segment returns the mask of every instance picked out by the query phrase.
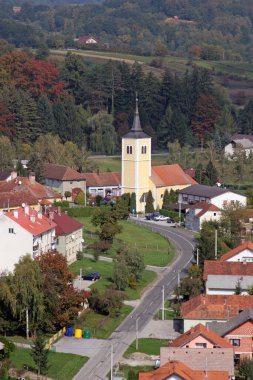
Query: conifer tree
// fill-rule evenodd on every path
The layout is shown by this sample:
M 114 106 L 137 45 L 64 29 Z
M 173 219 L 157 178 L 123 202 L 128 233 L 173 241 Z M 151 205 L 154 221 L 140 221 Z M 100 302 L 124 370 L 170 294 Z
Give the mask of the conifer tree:
M 150 189 L 147 195 L 146 201 L 145 210 L 146 213 L 150 213 L 154 212 L 154 204 L 153 206 L 154 199 L 152 195 L 152 193 Z
M 41 375 L 46 375 L 48 371 L 48 358 L 49 350 L 45 348 L 45 341 L 41 333 L 38 333 L 36 337 L 32 346 L 31 352 L 30 354 L 34 361 L 37 367 L 38 375 L 43 374 Z
M 163 208 L 165 208 L 168 204 L 169 206 L 170 200 L 170 196 L 167 188 L 164 192 L 163 199 L 162 209 Z

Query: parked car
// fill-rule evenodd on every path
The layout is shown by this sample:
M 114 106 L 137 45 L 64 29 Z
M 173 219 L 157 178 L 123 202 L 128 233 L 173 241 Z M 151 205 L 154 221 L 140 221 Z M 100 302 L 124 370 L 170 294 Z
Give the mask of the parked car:
M 147 220 L 154 220 L 154 218 L 160 215 L 158 212 L 153 213 L 147 214 L 145 216 L 146 221 Z
M 167 217 L 163 215 L 157 215 L 159 216 L 155 216 L 154 219 L 156 221 L 167 221 L 168 217 Z
M 98 272 L 93 272 L 89 273 L 85 275 L 82 276 L 83 281 L 84 280 L 95 281 L 101 278 L 101 274 Z
M 167 224 L 168 223 L 170 227 L 172 227 L 176 228 L 177 227 L 177 223 L 172 219 L 168 218 L 167 220 Z

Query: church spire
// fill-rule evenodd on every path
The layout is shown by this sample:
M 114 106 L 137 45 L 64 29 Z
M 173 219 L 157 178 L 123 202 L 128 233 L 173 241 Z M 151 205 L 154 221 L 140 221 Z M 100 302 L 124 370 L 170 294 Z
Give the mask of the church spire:
M 141 124 L 140 121 L 138 106 L 138 95 L 136 91 L 136 105 L 134 118 L 133 123 L 131 130 L 133 132 L 141 132 L 142 130 Z

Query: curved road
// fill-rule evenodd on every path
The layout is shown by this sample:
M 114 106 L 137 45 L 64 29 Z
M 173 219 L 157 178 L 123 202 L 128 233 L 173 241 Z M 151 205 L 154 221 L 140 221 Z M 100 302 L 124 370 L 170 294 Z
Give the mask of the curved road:
M 138 325 L 138 331 L 142 330 L 144 327 L 162 305 L 162 288 L 164 285 L 165 291 L 165 299 L 168 299 L 177 284 L 178 278 L 178 272 L 180 276 L 185 275 L 188 266 L 192 258 L 192 253 L 194 246 L 194 238 L 191 232 L 180 229 L 175 229 L 164 223 L 148 221 L 136 219 L 132 219 L 133 222 L 140 224 L 157 232 L 169 239 L 174 243 L 177 253 L 176 258 L 170 266 L 164 268 L 162 272 L 162 278 L 153 284 L 143 297 L 142 301 L 111 335 L 106 345 L 99 352 L 96 357 L 90 359 L 87 363 L 75 376 L 73 380 L 91 380 L 106 379 L 110 369 L 112 358 L 114 365 L 118 362 L 127 348 L 134 340 L 136 336 L 136 328 Z M 113 355 L 110 353 L 113 348 Z

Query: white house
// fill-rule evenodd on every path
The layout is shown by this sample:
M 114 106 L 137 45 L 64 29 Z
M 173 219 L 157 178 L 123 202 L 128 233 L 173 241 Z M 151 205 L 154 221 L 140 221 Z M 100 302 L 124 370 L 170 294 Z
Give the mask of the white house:
M 103 197 L 104 197 L 109 194 L 109 195 L 114 196 L 120 196 L 121 194 L 121 174 L 117 172 L 99 172 L 99 171 L 96 173 L 82 173 L 83 177 L 86 181 L 87 191 L 92 197 L 99 195 Z
M 224 151 L 225 155 L 229 157 L 229 156 L 232 157 L 236 148 L 240 146 L 245 152 L 246 156 L 248 157 L 251 152 L 253 152 L 253 135 L 246 135 L 240 134 L 236 134 L 232 136 L 230 142 L 225 146 Z
M 40 212 L 37 212 L 29 206 L 25 206 L 9 212 L 0 214 L 0 242 L 1 246 L 0 263 L 0 273 L 6 271 L 13 271 L 14 266 L 22 255 L 29 254 L 34 258 L 43 252 L 46 252 L 52 249 L 56 248 L 55 231 L 56 224 L 47 218 Z
M 220 261 L 235 262 L 253 262 L 253 243 L 250 241 L 246 241 L 239 246 L 231 250 L 220 257 Z
M 242 206 L 246 206 L 247 202 L 247 197 L 243 195 L 235 193 L 228 189 L 215 186 L 208 186 L 197 184 L 185 188 L 178 191 L 178 202 L 185 204 L 195 204 L 199 202 L 205 202 L 210 203 L 214 205 L 220 209 L 226 205 L 230 203 L 237 203 L 239 202 Z
M 191 230 L 196 231 L 200 230 L 204 221 L 211 221 L 211 220 L 215 221 L 220 219 L 221 213 L 220 209 L 216 206 L 211 203 L 204 202 L 200 202 L 190 206 L 185 218 L 185 227 Z

